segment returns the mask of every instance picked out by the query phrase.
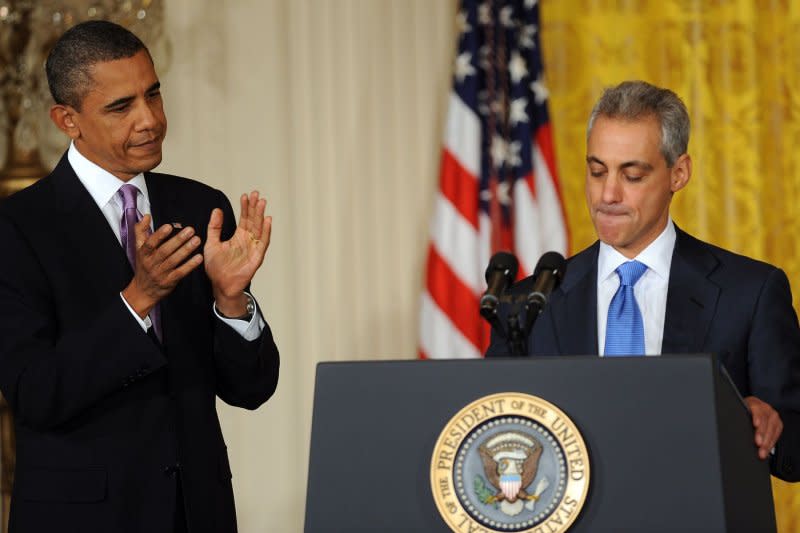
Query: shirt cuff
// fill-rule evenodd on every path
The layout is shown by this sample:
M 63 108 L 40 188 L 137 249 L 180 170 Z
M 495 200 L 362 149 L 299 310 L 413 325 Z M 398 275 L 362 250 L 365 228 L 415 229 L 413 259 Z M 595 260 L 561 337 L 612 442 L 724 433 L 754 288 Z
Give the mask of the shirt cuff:
M 247 341 L 252 341 L 257 339 L 261 334 L 266 324 L 260 312 L 258 304 L 255 308 L 254 314 L 249 322 L 239 319 L 223 317 L 218 311 L 214 302 L 212 308 L 215 316 L 233 329 Z M 245 291 L 246 294 L 255 300 L 250 293 Z
M 152 325 L 151 318 L 150 320 L 149 315 L 143 319 L 140 317 L 128 303 L 121 292 L 120 297 L 127 308 L 140 325 L 145 333 L 149 330 Z

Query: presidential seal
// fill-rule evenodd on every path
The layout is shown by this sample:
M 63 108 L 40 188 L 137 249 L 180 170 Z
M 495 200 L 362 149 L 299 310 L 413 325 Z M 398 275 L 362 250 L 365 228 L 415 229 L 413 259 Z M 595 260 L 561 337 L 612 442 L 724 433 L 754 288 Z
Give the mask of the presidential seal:
M 433 451 L 430 469 L 431 488 L 439 512 L 447 525 L 455 532 L 502 532 L 559 533 L 567 531 L 576 519 L 586 500 L 590 476 L 590 465 L 586 446 L 576 426 L 564 413 L 551 403 L 535 396 L 519 393 L 500 393 L 481 398 L 468 405 L 452 417 L 439 436 Z

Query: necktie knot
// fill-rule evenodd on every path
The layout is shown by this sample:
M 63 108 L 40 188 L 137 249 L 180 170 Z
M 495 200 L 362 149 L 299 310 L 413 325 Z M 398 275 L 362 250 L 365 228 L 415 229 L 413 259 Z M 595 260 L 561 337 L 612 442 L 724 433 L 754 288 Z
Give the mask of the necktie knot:
M 634 286 L 646 271 L 647 271 L 648 267 L 642 263 L 637 261 L 628 261 L 619 266 L 616 271 L 619 276 L 621 285 L 626 286 Z
M 123 210 L 134 209 L 137 207 L 137 197 L 139 190 L 135 185 L 129 184 L 124 184 L 119 189 L 118 193 L 121 197 L 123 201 Z

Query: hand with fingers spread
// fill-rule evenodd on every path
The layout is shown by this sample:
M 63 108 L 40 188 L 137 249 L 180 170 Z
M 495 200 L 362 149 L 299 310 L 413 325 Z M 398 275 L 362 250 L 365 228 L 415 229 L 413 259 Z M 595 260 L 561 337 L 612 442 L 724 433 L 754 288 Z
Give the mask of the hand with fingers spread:
M 753 426 L 755 431 L 755 443 L 758 449 L 758 454 L 761 459 L 765 459 L 769 457 L 771 451 L 776 444 L 783 430 L 783 423 L 777 411 L 770 405 L 754 396 L 747 396 L 744 400 L 751 413 Z
M 192 255 L 201 242 L 191 227 L 185 228 L 170 238 L 173 227 L 167 224 L 160 227 L 153 233 L 149 235 L 151 215 L 146 215 L 135 226 L 135 234 L 137 246 L 136 259 L 133 278 L 129 285 L 121 292 L 124 298 L 140 317 L 144 318 L 158 302 L 172 292 L 177 283 L 203 262 L 202 254 Z
M 257 190 L 241 196 L 241 213 L 239 223 L 232 237 L 223 243 L 220 239 L 223 222 L 223 214 L 221 209 L 214 209 L 210 218 L 204 252 L 205 270 L 211 282 L 217 308 L 224 316 L 240 316 L 246 312 L 247 299 L 243 292 L 264 260 L 270 240 L 272 217 L 264 216 L 267 200 L 259 197 Z

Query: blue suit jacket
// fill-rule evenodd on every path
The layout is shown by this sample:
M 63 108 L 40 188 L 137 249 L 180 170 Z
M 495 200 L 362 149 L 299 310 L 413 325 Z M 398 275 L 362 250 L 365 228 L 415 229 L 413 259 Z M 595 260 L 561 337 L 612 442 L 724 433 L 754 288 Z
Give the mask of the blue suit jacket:
M 755 396 L 777 408 L 786 427 L 771 462 L 773 474 L 787 480 L 800 481 L 800 332 L 787 277 L 780 269 L 700 241 L 676 227 L 677 236 L 670 272 L 662 348 L 662 354 L 693 353 L 716 353 L 727 370 L 742 396 Z M 561 284 L 552 294 L 528 339 L 528 353 L 534 355 L 589 355 L 598 353 L 597 324 L 597 265 L 599 246 L 598 242 L 568 260 L 565 276 Z M 508 343 L 495 330 L 486 357 L 502 357 L 510 354 Z M 520 294 L 529 293 L 534 280 L 530 277 L 514 285 L 510 292 Z M 500 308 L 501 321 L 505 322 L 508 307 Z
M 216 411 L 217 396 L 232 405 L 255 409 L 272 395 L 278 379 L 278 353 L 268 326 L 259 339 L 249 342 L 213 315 L 211 285 L 202 266 L 192 271 L 161 304 L 163 343 L 154 342 L 133 318 L 118 294 L 132 280 L 132 268 L 107 222 L 64 156 L 51 175 L 0 203 L 0 242 L 3 250 L 0 265 L 0 388 L 14 412 L 17 442 L 17 465 L 9 524 L 12 532 L 173 533 L 176 506 L 184 506 L 191 532 L 232 533 L 236 528 L 230 466 Z M 204 241 L 211 209 L 219 206 L 224 212 L 223 240 L 229 238 L 236 226 L 231 206 L 222 193 L 197 182 L 165 174 L 145 173 L 155 226 L 172 221 L 193 227 Z M 180 480 L 184 501 L 176 501 L 176 481 Z

